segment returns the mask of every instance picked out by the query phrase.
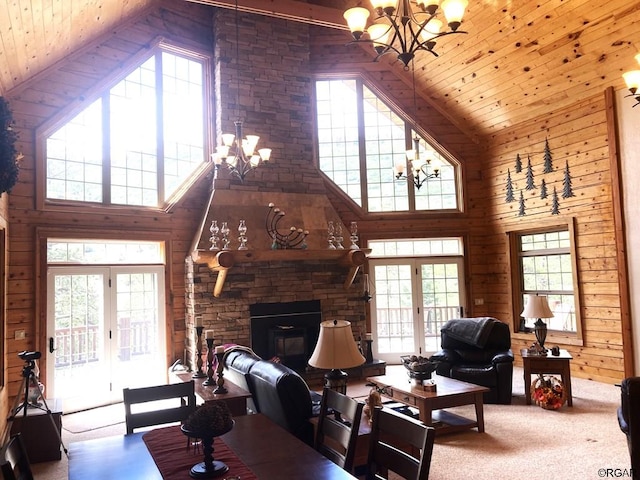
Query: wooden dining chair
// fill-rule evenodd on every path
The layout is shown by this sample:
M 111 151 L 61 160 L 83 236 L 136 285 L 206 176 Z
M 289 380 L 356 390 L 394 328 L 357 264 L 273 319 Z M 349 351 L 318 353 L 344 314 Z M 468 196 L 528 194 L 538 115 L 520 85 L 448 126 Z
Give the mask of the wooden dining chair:
M 367 465 L 366 480 L 384 480 L 388 478 L 388 472 L 392 471 L 406 480 L 427 480 L 429 472 L 435 436 L 435 429 L 421 422 L 388 408 L 374 407 L 372 414 L 372 423 Z
M 179 422 L 183 422 L 196 409 L 196 400 L 194 384 L 193 380 L 187 382 L 139 388 L 123 388 L 123 398 L 125 409 L 125 419 L 127 435 L 133 432 L 137 428 Z M 152 403 L 171 399 L 177 400 L 166 405 Z
M 325 387 L 323 392 L 315 439 L 315 449 L 347 471 L 352 472 L 354 463 L 356 442 L 364 404 L 338 392 Z
M 33 480 L 33 476 L 25 447 L 20 434 L 12 435 L 6 445 L 2 448 L 0 462 L 0 468 L 3 480 Z

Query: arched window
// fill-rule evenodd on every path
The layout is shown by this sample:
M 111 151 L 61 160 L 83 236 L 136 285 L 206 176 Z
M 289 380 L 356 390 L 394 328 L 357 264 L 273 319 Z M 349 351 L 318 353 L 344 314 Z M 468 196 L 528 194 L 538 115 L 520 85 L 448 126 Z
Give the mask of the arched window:
M 206 159 L 206 118 L 208 118 L 205 81 L 208 62 L 207 58 L 159 45 L 151 54 L 114 85 L 105 91 L 88 106 L 60 126 L 60 122 L 45 134 L 46 196 L 47 201 L 65 201 L 150 207 L 161 207 L 167 204 L 185 182 Z
M 460 210 L 460 200 L 458 196 L 458 166 L 456 160 L 432 139 L 414 130 L 407 121 L 359 78 L 321 79 L 316 81 L 316 104 L 319 168 L 358 205 L 368 212 L 399 212 L 447 210 L 452 211 Z M 440 165 L 439 176 L 426 180 L 421 185 L 413 181 L 413 176 L 396 178 L 395 166 L 407 164 L 406 151 L 414 148 L 415 140 L 419 143 L 420 157 Z

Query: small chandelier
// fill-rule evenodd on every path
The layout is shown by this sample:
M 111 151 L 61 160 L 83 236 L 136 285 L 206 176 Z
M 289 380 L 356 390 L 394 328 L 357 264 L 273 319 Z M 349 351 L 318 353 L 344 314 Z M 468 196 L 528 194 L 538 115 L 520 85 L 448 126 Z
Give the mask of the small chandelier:
M 257 144 L 259 140 L 259 136 L 253 135 L 248 135 L 243 139 L 242 120 L 235 120 L 235 135 L 227 133 L 222 135 L 223 145 L 216 147 L 216 153 L 212 155 L 217 169 L 226 166 L 231 174 L 236 176 L 242 181 L 248 172 L 257 167 L 263 162 L 266 163 L 270 160 L 271 153 L 271 149 L 267 148 L 263 148 L 256 151 Z
M 623 73 L 623 77 L 628 88 L 631 93 L 625 97 L 633 97 L 636 102 L 632 107 L 634 107 L 640 104 L 640 92 L 637 90 L 640 89 L 640 70 L 634 70 Z M 635 57 L 636 61 L 640 64 L 640 52 Z
M 366 28 L 367 21 L 370 15 L 370 11 L 362 7 L 349 8 L 344 15 L 354 39 L 352 43 L 361 42 L 371 43 L 377 54 L 377 58 L 391 51 L 396 52 L 398 58 L 404 65 L 406 69 L 418 50 L 425 50 L 437 56 L 434 48 L 439 37 L 456 33 L 467 33 L 458 30 L 469 0 L 443 0 L 441 8 L 450 30 L 440 32 L 443 22 L 437 18 L 440 0 L 415 0 L 420 11 L 414 12 L 410 0 L 371 0 L 372 6 L 377 15 L 373 24 Z M 368 38 L 363 38 L 364 33 L 368 34 Z
M 399 163 L 394 166 L 394 175 L 397 180 L 411 178 L 416 188 L 420 189 L 423 184 L 428 180 L 439 176 L 441 164 L 439 159 L 435 158 L 434 160 L 425 157 L 421 158 L 419 146 L 420 139 L 416 134 L 413 139 L 414 148 L 406 151 L 406 163 Z M 408 170 L 405 175 L 405 168 Z
M 217 147 L 215 153 L 211 155 L 217 170 L 221 168 L 226 167 L 230 173 L 243 181 L 248 172 L 256 168 L 262 163 L 266 163 L 270 160 L 271 154 L 271 149 L 267 148 L 263 148 L 255 151 L 260 137 L 256 135 L 247 135 L 245 139 L 243 136 L 243 122 L 238 118 L 235 122 L 235 134 L 227 133 L 222 135 L 222 140 L 223 144 Z M 239 59 L 239 13 L 238 0 L 236 0 L 235 5 L 236 49 L 236 66 Z M 240 92 L 240 70 L 238 66 L 238 71 L 236 76 L 237 82 L 237 91 L 236 106 L 239 118 Z

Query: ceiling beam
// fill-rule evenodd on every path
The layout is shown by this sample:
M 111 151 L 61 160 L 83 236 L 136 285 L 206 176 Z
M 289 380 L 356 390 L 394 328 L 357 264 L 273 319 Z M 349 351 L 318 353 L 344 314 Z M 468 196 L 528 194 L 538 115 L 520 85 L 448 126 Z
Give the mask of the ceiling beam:
M 343 17 L 343 12 L 337 9 L 315 5 L 293 0 L 238 0 L 238 10 L 240 11 L 315 25 L 349 31 L 348 27 Z M 236 0 L 185 0 L 189 2 L 223 8 L 232 9 L 236 8 Z

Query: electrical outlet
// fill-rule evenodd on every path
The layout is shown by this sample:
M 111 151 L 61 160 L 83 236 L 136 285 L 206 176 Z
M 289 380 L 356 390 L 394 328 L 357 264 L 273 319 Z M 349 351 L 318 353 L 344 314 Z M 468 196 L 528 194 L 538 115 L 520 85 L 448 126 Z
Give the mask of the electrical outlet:
M 478 298 L 474 299 L 474 305 L 476 306 L 480 306 L 484 305 L 484 299 L 482 298 Z
M 16 331 L 15 332 L 15 337 L 14 335 L 15 340 L 22 340 L 26 338 L 26 332 L 23 330 L 18 330 Z

